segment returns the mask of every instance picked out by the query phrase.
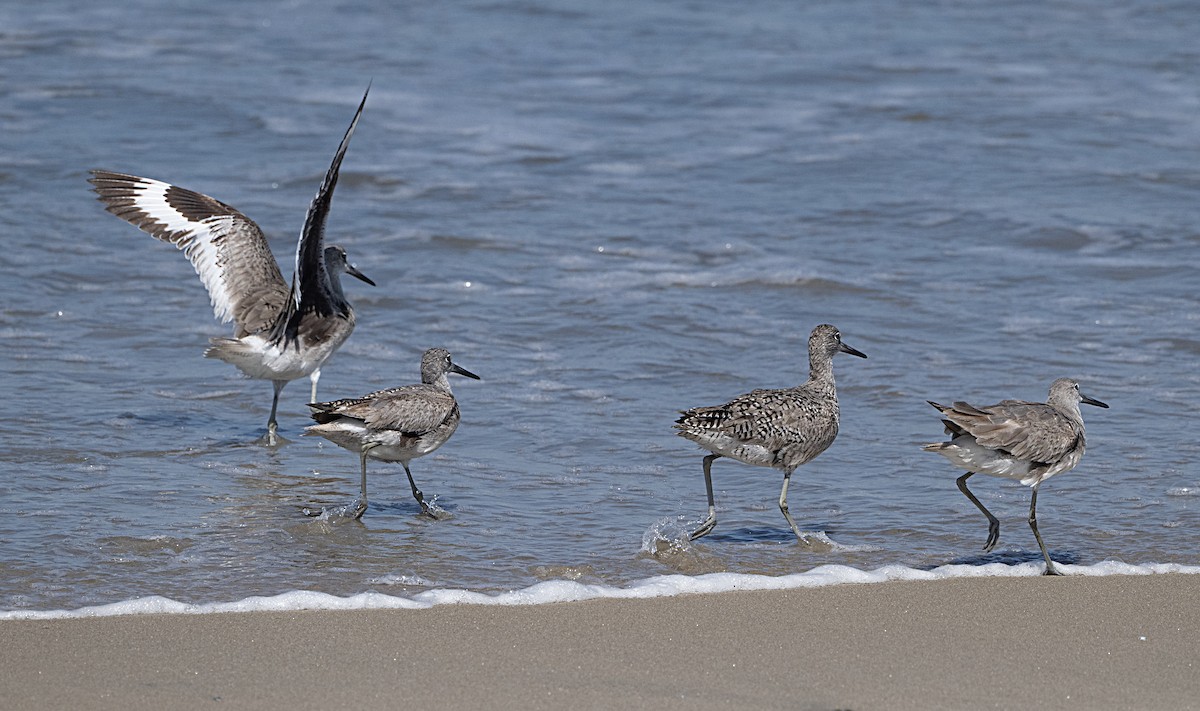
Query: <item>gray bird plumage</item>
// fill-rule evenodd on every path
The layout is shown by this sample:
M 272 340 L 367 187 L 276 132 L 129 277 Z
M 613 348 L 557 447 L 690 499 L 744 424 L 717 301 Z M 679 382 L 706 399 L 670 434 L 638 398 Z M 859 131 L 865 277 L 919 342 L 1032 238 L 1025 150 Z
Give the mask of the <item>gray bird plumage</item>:
M 381 390 L 361 397 L 311 404 L 312 417 L 318 424 L 306 428 L 304 435 L 319 436 L 360 455 L 361 473 L 361 494 L 353 509 L 355 519 L 361 517 L 367 506 L 366 477 L 367 458 L 402 463 L 409 480 L 413 495 L 420 505 L 422 513 L 435 518 L 413 478 L 409 466 L 411 460 L 434 451 L 447 441 L 455 431 L 461 419 L 460 410 L 446 375 L 452 373 L 479 380 L 478 376 L 454 364 L 450 353 L 444 349 L 434 348 L 424 352 L 421 363 L 422 383 Z
M 324 230 L 341 164 L 366 101 L 365 94 L 310 207 L 297 246 L 296 264 L 291 286 L 286 283 L 260 226 L 237 210 L 209 196 L 159 181 L 111 171 L 94 170 L 90 182 L 107 211 L 184 252 L 208 291 L 217 319 L 235 324 L 232 338 L 214 338 L 204 355 L 229 362 L 251 378 L 271 380 L 275 389 L 266 439 L 274 445 L 277 431 L 276 414 L 280 392 L 288 381 L 308 376 L 311 381 L 314 401 L 321 367 L 349 336 L 355 325 L 354 311 L 343 293 L 339 277 L 344 272 L 374 286 L 373 282 L 348 263 L 344 248 L 324 245 Z
M 712 453 L 704 458 L 703 463 L 709 506 L 708 519 L 689 536 L 694 540 L 710 532 L 717 524 L 711 478 L 711 463 L 723 455 L 752 465 L 773 467 L 783 472 L 784 480 L 779 502 L 780 509 L 792 530 L 800 540 L 806 540 L 789 513 L 786 499 L 790 478 L 796 468 L 816 457 L 833 443 L 838 433 L 839 409 L 832 366 L 833 355 L 842 352 L 864 358 L 868 356 L 841 342 L 841 333 L 833 325 L 823 324 L 813 329 L 808 342 L 810 368 L 809 379 L 800 386 L 783 389 L 759 389 L 740 396 L 720 406 L 694 408 L 682 412 L 675 425 L 678 435 L 695 442 Z
M 1029 522 L 1046 563 L 1046 575 L 1059 575 L 1038 532 L 1036 520 L 1037 493 L 1042 482 L 1055 475 L 1073 469 L 1080 461 L 1086 449 L 1085 430 L 1079 403 L 1108 408 L 1107 404 L 1081 394 L 1076 381 L 1061 377 L 1052 383 L 1046 403 L 1007 400 L 985 407 L 976 407 L 961 401 L 948 406 L 929 401 L 941 414 L 949 441 L 924 445 L 923 450 L 942 454 L 956 466 L 968 472 L 957 479 L 958 488 L 989 520 L 989 535 L 983 550 L 992 551 L 999 539 L 999 522 L 967 487 L 966 481 L 975 473 L 1013 479 L 1032 487 Z

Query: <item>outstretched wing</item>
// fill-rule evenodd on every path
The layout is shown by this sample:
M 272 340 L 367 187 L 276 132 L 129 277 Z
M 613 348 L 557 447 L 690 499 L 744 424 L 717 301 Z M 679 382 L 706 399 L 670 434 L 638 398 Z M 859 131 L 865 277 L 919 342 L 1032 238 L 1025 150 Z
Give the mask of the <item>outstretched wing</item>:
M 254 222 L 235 209 L 209 196 L 156 180 L 102 170 L 93 170 L 90 182 L 106 210 L 160 240 L 174 245 L 185 253 L 208 291 L 216 317 L 223 322 L 235 321 L 238 337 L 266 330 L 286 307 L 289 291 L 262 231 Z
M 345 304 L 334 303 L 331 294 L 324 256 L 324 232 L 333 194 L 337 184 L 341 164 L 364 107 L 370 87 L 368 87 L 348 128 L 336 152 L 330 167 L 307 213 L 305 223 L 299 239 L 291 296 L 300 316 L 312 311 L 322 316 L 332 315 Z

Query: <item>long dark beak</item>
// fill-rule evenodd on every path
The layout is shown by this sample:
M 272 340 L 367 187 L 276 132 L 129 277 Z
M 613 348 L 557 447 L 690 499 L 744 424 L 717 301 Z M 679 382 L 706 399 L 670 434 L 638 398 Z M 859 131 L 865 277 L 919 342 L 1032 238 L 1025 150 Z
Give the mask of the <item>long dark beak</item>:
M 1107 409 L 1110 406 L 1105 403 L 1090 397 L 1084 396 L 1081 393 L 1081 401 L 1082 403 L 1091 405 Z
M 347 262 L 345 268 L 347 273 L 372 286 L 376 286 L 375 282 L 363 274 L 352 265 Z
M 838 349 L 842 352 L 862 358 L 866 359 L 867 355 L 848 345 L 841 343 Z
M 482 380 L 479 376 L 457 365 L 452 363 L 449 368 L 449 371 L 455 373 L 477 380 Z

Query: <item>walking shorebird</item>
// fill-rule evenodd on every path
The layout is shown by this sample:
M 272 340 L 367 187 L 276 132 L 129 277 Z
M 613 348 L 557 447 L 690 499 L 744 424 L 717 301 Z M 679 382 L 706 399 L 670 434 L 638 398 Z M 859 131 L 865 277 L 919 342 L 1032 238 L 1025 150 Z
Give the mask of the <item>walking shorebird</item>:
M 421 384 L 408 385 L 379 391 L 357 398 L 310 404 L 312 418 L 319 424 L 308 426 L 303 434 L 320 436 L 346 449 L 359 454 L 361 467 L 361 493 L 352 510 L 354 518 L 360 518 L 367 509 L 367 458 L 402 463 L 414 496 L 424 514 L 436 518 L 414 481 L 409 466 L 410 460 L 433 452 L 446 442 L 456 430 L 461 418 L 460 410 L 446 375 L 452 372 L 479 381 L 480 377 L 454 364 L 449 352 L 441 348 L 425 350 L 421 362 Z
M 292 283 L 288 288 L 260 226 L 237 210 L 209 196 L 156 180 L 102 170 L 93 170 L 90 181 L 106 210 L 162 241 L 173 244 L 187 256 L 208 291 L 216 317 L 223 322 L 235 321 L 235 332 L 232 338 L 213 338 L 203 355 L 230 363 L 251 378 L 271 380 L 275 391 L 268 423 L 267 443 L 277 444 L 276 414 L 281 390 L 288 382 L 307 376 L 311 382 L 311 400 L 315 400 L 322 366 L 350 335 L 355 325 L 355 314 L 341 287 L 340 275 L 344 272 L 374 286 L 373 282 L 349 263 L 343 247 L 323 245 L 325 226 L 341 163 L 366 101 L 366 93 L 337 150 L 332 163 L 308 211 L 299 240 Z
M 942 415 L 946 433 L 951 441 L 924 445 L 923 450 L 941 454 L 966 473 L 957 479 L 958 488 L 989 520 L 989 535 L 983 550 L 991 552 L 999 540 L 999 521 L 968 488 L 966 482 L 975 473 L 1017 480 L 1033 488 L 1028 521 L 1046 563 L 1045 575 L 1060 575 L 1053 562 L 1039 533 L 1036 518 L 1037 495 L 1041 483 L 1055 474 L 1071 470 L 1079 463 L 1085 451 L 1085 429 L 1079 406 L 1082 403 L 1108 409 L 1107 404 L 1081 394 L 1077 382 L 1068 378 L 1059 378 L 1052 383 L 1046 403 L 1006 400 L 988 407 L 976 407 L 964 402 L 956 402 L 950 407 L 929 401 Z
M 840 332 L 832 325 L 824 324 L 814 328 L 809 338 L 810 375 L 806 382 L 794 388 L 768 390 L 759 389 L 740 396 L 721 406 L 696 408 L 683 411 L 675 426 L 679 434 L 713 453 L 704 457 L 703 465 L 708 501 L 708 518 L 689 536 L 692 541 L 710 533 L 717 523 L 711 475 L 712 462 L 723 455 L 748 464 L 773 467 L 783 472 L 783 484 L 778 505 L 793 532 L 802 541 L 806 540 L 788 511 L 787 494 L 791 476 L 797 467 L 810 461 L 828 448 L 838 435 L 839 409 L 831 360 L 838 351 L 866 359 L 865 354 L 843 343 Z

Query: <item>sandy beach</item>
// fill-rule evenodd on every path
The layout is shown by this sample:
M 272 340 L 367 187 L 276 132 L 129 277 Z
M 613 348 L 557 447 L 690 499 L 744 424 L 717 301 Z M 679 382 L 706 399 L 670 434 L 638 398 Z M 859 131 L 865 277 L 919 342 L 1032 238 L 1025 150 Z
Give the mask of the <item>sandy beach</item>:
M 836 586 L 788 591 L 742 592 L 636 600 L 601 600 L 522 607 L 455 605 L 416 610 L 149 615 L 0 623 L 3 645 L 0 696 L 6 708 L 192 709 L 202 707 L 314 709 L 349 705 L 368 708 L 664 708 L 897 709 L 970 708 L 1184 709 L 1200 707 L 1200 575 L 997 578 Z

